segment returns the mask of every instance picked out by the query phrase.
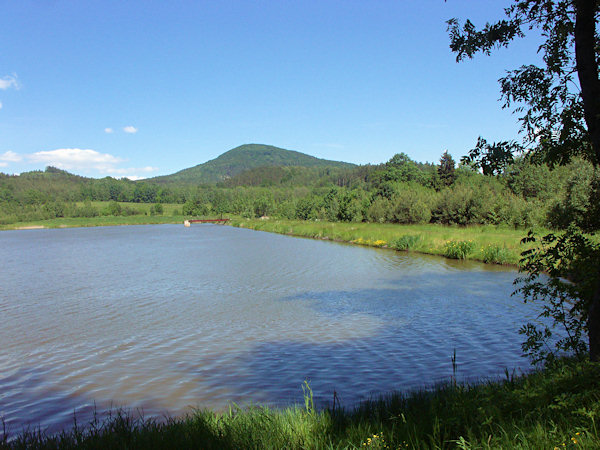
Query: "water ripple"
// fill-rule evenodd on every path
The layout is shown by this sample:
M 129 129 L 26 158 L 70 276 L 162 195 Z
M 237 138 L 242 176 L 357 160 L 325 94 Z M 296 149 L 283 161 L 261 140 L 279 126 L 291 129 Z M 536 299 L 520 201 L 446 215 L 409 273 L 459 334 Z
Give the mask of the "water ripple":
M 0 274 L 0 313 L 4 321 L 0 331 L 0 415 L 13 430 L 39 425 L 55 431 L 70 424 L 75 410 L 81 423 L 91 419 L 95 408 L 102 413 L 122 404 L 147 415 L 179 414 L 193 407 L 225 408 L 230 401 L 244 404 L 251 401 L 284 406 L 301 400 L 301 383 L 309 379 L 319 404 L 328 404 L 335 389 L 346 406 L 388 390 L 423 386 L 451 376 L 450 355 L 456 350 L 462 377 L 499 376 L 505 367 L 529 369 L 520 355 L 518 326 L 537 311 L 510 296 L 514 271 L 415 255 L 255 232 L 231 227 L 163 225 L 1 233 L 0 259 L 6 262 Z

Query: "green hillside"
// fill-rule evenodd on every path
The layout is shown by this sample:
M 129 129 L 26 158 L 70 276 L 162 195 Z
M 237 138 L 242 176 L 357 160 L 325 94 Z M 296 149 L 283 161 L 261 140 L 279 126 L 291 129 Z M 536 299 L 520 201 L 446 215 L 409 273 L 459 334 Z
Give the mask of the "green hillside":
M 205 183 L 210 184 L 226 180 L 249 169 L 267 166 L 331 167 L 340 167 L 349 168 L 355 165 L 343 162 L 320 159 L 300 152 L 287 150 L 272 146 L 259 144 L 247 144 L 235 148 L 224 153 L 218 157 L 205 163 L 177 172 L 171 175 L 156 177 L 147 181 L 166 183 Z

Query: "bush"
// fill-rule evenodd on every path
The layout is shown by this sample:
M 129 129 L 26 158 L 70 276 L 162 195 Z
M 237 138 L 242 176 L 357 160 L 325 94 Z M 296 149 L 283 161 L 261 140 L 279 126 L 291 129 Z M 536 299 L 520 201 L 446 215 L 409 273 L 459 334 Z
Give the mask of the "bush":
M 162 204 L 160 203 L 158 203 L 151 207 L 150 210 L 151 215 L 162 215 L 164 212 L 164 208 Z
M 253 205 L 253 209 L 254 217 L 259 218 L 259 217 L 268 216 L 273 208 L 273 200 L 269 196 L 263 195 L 254 200 Z
M 587 231 L 592 231 L 597 230 L 600 216 L 600 211 L 598 207 L 600 196 L 600 173 L 588 164 L 580 163 L 575 169 L 567 182 L 565 191 L 553 208 L 549 215 L 549 219 L 552 225 L 557 228 L 567 228 L 570 224 L 574 223 L 579 227 Z
M 99 215 L 99 211 L 92 205 L 90 201 L 86 201 L 82 207 L 76 207 L 73 216 L 76 217 L 85 217 L 87 218 L 92 217 L 96 217 Z
M 502 187 L 497 180 L 485 178 L 468 179 L 454 184 L 452 188 L 441 191 L 438 203 L 432 212 L 433 217 L 433 221 L 445 224 L 457 224 L 461 225 L 476 224 L 493 223 L 493 211 L 492 206 L 496 203 L 496 199 L 500 194 Z
M 399 223 L 409 224 L 424 223 L 428 223 L 431 218 L 431 209 L 430 205 L 432 202 L 433 193 L 427 189 L 420 186 L 407 185 L 403 185 L 401 189 L 394 196 L 391 201 L 391 221 Z
M 444 256 L 448 258 L 455 259 L 464 259 L 474 250 L 474 245 L 472 241 L 447 241 L 444 246 Z
M 110 215 L 117 216 L 122 214 L 122 208 L 120 204 L 113 200 L 111 201 L 110 201 L 108 205 L 107 210 L 108 215 Z
M 548 226 L 548 204 L 535 199 L 527 200 L 509 193 L 504 193 L 495 197 L 495 202 L 492 207 L 492 211 L 489 213 L 487 222 L 491 224 L 506 224 L 518 228 L 527 228 L 539 226 Z
M 520 158 L 506 169 L 504 175 L 508 188 L 516 195 L 527 200 L 536 199 L 542 201 L 547 201 L 556 196 L 559 191 L 563 189 L 565 168 L 559 167 L 552 169 L 546 164 L 535 164 L 531 160 L 524 158 Z
M 366 217 L 369 222 L 379 223 L 383 223 L 387 221 L 389 212 L 391 208 L 389 200 L 385 197 L 377 196 L 372 202 L 368 208 L 366 212 Z
M 392 241 L 391 246 L 395 249 L 400 251 L 405 250 L 410 250 L 415 248 L 422 240 L 422 235 L 404 235 Z
M 510 262 L 510 252 L 504 247 L 500 247 L 496 245 L 489 245 L 483 249 L 483 260 L 485 263 L 506 264 Z
M 189 200 L 182 206 L 182 211 L 183 215 L 188 216 L 203 216 L 209 214 L 210 210 L 209 205 L 205 203 L 200 203 L 200 201 L 193 201 Z
M 122 215 L 127 216 L 137 215 L 144 214 L 143 210 L 139 210 L 135 208 L 128 206 L 124 206 L 126 207 L 122 208 Z
M 315 196 L 311 196 L 300 199 L 297 203 L 295 210 L 295 214 L 296 218 L 303 220 L 311 220 L 317 218 L 317 210 L 319 209 L 320 203 L 319 199 Z

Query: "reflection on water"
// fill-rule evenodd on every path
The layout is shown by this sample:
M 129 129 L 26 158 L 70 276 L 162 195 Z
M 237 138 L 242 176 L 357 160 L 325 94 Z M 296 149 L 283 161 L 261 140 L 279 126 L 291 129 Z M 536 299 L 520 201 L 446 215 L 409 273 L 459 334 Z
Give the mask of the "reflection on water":
M 450 356 L 456 348 L 460 375 L 471 378 L 499 376 L 506 367 L 527 370 L 527 361 L 520 357 L 519 326 L 535 314 L 531 307 L 510 296 L 515 272 L 504 268 L 289 237 L 214 225 L 163 225 L 56 230 L 31 230 L 0 233 L 0 318 L 0 414 L 13 431 L 37 424 L 54 431 L 71 424 L 75 410 L 80 422 L 88 421 L 95 406 L 101 412 L 114 405 L 142 410 L 146 416 L 183 413 L 191 407 L 223 408 L 230 402 L 242 403 L 259 402 L 283 406 L 301 400 L 301 383 L 308 379 L 320 405 L 326 405 L 335 389 L 346 406 L 388 390 L 418 387 L 447 378 L 453 373 Z

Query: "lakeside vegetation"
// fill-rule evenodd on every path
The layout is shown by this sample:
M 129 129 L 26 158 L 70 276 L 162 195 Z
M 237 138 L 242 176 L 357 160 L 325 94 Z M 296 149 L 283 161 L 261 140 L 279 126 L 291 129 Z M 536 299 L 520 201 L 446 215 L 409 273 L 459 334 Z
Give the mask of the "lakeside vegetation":
M 260 406 L 239 407 L 233 404 L 227 412 L 198 411 L 185 417 L 162 420 L 144 419 L 129 412 L 115 411 L 111 419 L 77 427 L 49 437 L 41 430 L 32 430 L 16 435 L 0 433 L 0 449 L 126 449 L 174 448 L 237 449 L 269 448 L 276 449 L 356 449 L 360 448 L 423 449 L 441 449 L 450 448 L 469 449 L 514 448 L 527 449 L 600 448 L 597 419 L 600 415 L 600 363 L 564 360 L 554 366 L 523 376 L 507 373 L 504 380 L 483 382 L 476 385 L 460 385 L 453 380 L 431 389 L 392 394 L 363 403 L 352 409 L 335 408 L 319 409 L 313 404 L 310 386 L 304 385 L 304 404 L 279 410 Z
M 401 251 L 412 251 L 420 253 L 443 256 L 454 259 L 467 259 L 499 264 L 517 264 L 522 251 L 528 248 L 520 243 L 524 231 L 505 227 L 486 225 L 463 227 L 434 224 L 412 225 L 362 223 L 339 223 L 275 219 L 271 220 L 251 219 L 233 219 L 231 223 L 233 226 L 282 234 L 343 242 L 367 246 L 389 248 Z
M 79 213 L 69 216 L 57 217 L 46 219 L 37 219 L 20 221 L 7 224 L 0 223 L 0 230 L 6 230 L 36 228 L 64 228 L 101 226 L 157 224 L 170 223 L 182 223 L 185 219 L 181 212 L 181 205 L 175 204 L 146 204 L 110 201 L 82 201 L 70 203 L 67 207 Z

